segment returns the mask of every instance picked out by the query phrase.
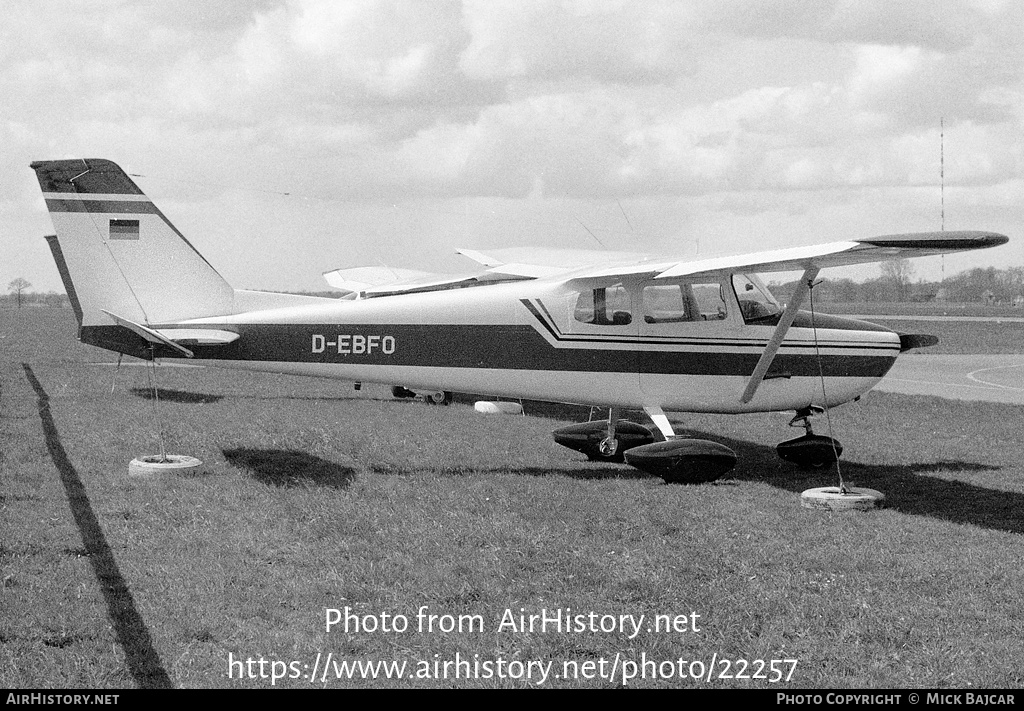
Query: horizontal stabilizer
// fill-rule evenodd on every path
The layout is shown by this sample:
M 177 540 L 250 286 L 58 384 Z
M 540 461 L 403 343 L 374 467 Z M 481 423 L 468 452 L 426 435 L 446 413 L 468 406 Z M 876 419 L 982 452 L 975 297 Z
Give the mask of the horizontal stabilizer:
M 161 344 L 169 347 L 181 353 L 188 358 L 194 358 L 194 352 L 174 342 L 174 341 L 155 330 L 101 309 L 105 313 L 113 319 L 117 324 L 126 328 L 132 331 L 147 341 L 154 344 Z
M 168 328 L 153 331 L 176 343 L 181 344 L 213 346 L 227 345 L 239 339 L 239 334 L 232 331 L 209 329 L 198 329 Z
M 132 331 L 150 343 L 163 345 L 171 348 L 188 358 L 193 358 L 195 353 L 182 344 L 210 346 L 217 346 L 226 345 L 239 339 L 239 334 L 231 331 L 207 329 L 173 328 L 159 330 L 140 324 L 107 311 L 102 310 L 119 325 Z

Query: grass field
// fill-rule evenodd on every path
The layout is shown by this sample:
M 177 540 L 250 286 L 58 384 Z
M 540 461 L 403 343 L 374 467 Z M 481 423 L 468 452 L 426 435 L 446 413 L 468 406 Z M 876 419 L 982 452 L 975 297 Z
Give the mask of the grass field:
M 817 304 L 822 312 L 838 314 L 881 314 L 905 316 L 931 316 L 1005 318 L 1024 318 L 1024 309 L 1014 307 L 1008 304 L 996 304 L 990 305 L 978 303 L 954 302 L 933 302 L 920 303 L 910 302 L 826 302 Z
M 536 687 L 542 668 L 527 662 L 553 663 L 542 686 L 621 687 L 624 663 L 688 661 L 713 668 L 710 682 L 678 677 L 679 664 L 655 667 L 665 678 L 629 679 L 629 687 L 1005 688 L 1024 683 L 1024 444 L 1021 407 L 877 394 L 833 411 L 835 434 L 846 446 L 842 471 L 848 482 L 885 491 L 888 506 L 870 513 L 829 514 L 800 508 L 799 491 L 836 482 L 834 473 L 804 473 L 778 461 L 773 446 L 799 433 L 786 427 L 789 414 L 676 417 L 681 427 L 735 448 L 741 463 L 713 485 L 673 486 L 622 465 L 593 464 L 551 442 L 550 430 L 588 415 L 587 409 L 526 404 L 526 417 L 483 417 L 459 402 L 447 408 L 390 399 L 382 387 L 209 369 L 158 368 L 159 411 L 151 400 L 145 368 L 123 367 L 114 385 L 110 354 L 76 343 L 70 309 L 0 310 L 0 687 L 265 687 L 278 672 L 277 687 Z M 504 662 L 506 672 L 533 670 L 533 679 L 489 678 L 449 678 L 338 679 L 333 665 L 341 660 L 406 661 L 405 678 L 456 660 Z M 568 607 L 576 614 L 648 616 L 640 632 L 501 628 L 504 611 L 534 613 Z M 127 477 L 129 459 L 158 450 L 158 428 L 171 450 L 203 459 L 200 475 L 144 480 Z M 364 623 L 405 614 L 406 631 L 325 629 L 326 610 L 347 607 Z M 725 678 L 720 673 L 753 675 L 759 669 L 722 660 L 783 660 L 784 680 Z M 687 616 L 673 631 L 647 630 L 654 615 Z M 437 616 L 434 630 L 419 630 L 417 611 Z M 243 666 L 228 663 L 252 658 L 254 678 L 238 679 Z M 305 678 L 333 655 L 327 678 Z M 575 662 L 578 678 L 554 678 Z M 435 629 L 460 616 L 464 629 Z
M 871 320 L 902 333 L 923 333 L 938 336 L 940 343 L 918 352 L 932 354 L 1024 354 L 1024 310 L 1006 305 L 996 306 L 985 306 L 978 304 L 942 303 L 826 303 L 819 306 L 824 313 L 869 315 Z M 929 318 L 963 317 L 987 320 L 969 321 L 909 320 L 914 316 Z M 900 319 L 887 319 L 883 316 L 900 316 Z

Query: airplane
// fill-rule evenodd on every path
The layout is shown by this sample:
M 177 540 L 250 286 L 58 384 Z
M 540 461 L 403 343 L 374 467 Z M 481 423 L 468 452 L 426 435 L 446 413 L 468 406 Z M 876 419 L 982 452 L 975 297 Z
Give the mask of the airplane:
M 677 436 L 665 412 L 734 413 L 794 411 L 792 425 L 805 428 L 804 436 L 779 444 L 778 455 L 801 466 L 830 467 L 842 453 L 838 441 L 812 432 L 811 417 L 861 396 L 879 382 L 903 351 L 936 343 L 933 336 L 898 333 L 869 322 L 801 310 L 822 268 L 995 247 L 1007 243 L 1007 236 L 985 231 L 924 232 L 852 239 L 731 256 L 690 259 L 670 255 L 578 250 L 458 250 L 481 266 L 475 273 L 451 276 L 376 267 L 336 270 L 325 275 L 329 283 L 343 291 L 342 299 L 233 289 L 116 163 L 98 158 L 32 162 L 56 233 L 46 237 L 77 317 L 79 341 L 141 359 L 187 358 L 206 365 L 390 384 L 411 392 L 466 393 L 607 407 L 608 419 L 566 426 L 554 432 L 555 441 L 597 460 L 622 461 L 675 483 L 711 482 L 733 468 L 737 456 L 728 446 L 712 441 Z M 787 303 L 777 301 L 757 274 L 801 271 Z M 622 418 L 624 410 L 644 410 L 655 429 Z

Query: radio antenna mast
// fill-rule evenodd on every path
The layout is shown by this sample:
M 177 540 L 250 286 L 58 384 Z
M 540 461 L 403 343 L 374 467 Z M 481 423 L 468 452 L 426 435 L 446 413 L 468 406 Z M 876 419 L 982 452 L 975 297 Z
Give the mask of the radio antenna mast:
M 944 117 L 940 117 L 940 223 L 941 231 L 944 232 L 944 138 Z M 941 282 L 943 285 L 945 280 L 944 259 L 944 255 L 941 256 Z

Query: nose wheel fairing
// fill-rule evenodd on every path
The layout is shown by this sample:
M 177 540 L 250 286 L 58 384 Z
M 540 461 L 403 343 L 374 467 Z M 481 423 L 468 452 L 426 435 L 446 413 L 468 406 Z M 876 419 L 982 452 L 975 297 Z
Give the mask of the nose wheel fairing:
M 802 427 L 806 430 L 804 435 L 781 443 L 775 448 L 779 457 L 802 468 L 811 469 L 823 469 L 837 462 L 843 450 L 842 444 L 834 438 L 813 433 L 810 418 L 825 411 L 821 407 L 809 406 L 798 411 L 789 424 L 793 427 Z

